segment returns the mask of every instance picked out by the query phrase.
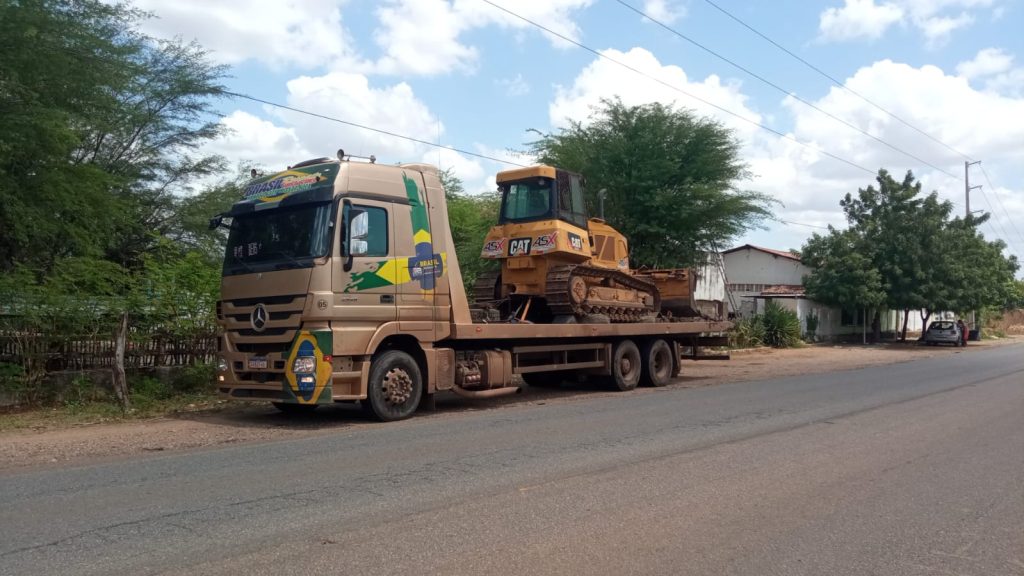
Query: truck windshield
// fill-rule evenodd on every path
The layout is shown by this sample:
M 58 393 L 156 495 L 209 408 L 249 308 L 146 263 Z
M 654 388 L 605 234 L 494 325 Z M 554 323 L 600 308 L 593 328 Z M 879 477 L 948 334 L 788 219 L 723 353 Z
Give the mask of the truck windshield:
M 551 200 L 552 194 L 551 179 L 539 178 L 525 181 L 506 184 L 502 185 L 504 200 L 501 221 L 514 221 L 535 220 L 549 216 L 552 212 Z
M 318 203 L 280 209 L 273 209 L 234 216 L 231 224 L 224 264 L 224 274 L 229 275 L 292 268 L 312 267 L 314 258 L 325 256 L 328 252 L 330 238 L 329 229 L 331 203 Z

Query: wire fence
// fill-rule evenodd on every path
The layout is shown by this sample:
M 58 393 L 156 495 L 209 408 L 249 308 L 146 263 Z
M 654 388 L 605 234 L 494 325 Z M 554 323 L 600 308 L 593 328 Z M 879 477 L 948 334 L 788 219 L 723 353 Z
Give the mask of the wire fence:
M 109 337 L 82 336 L 57 339 L 36 334 L 23 333 L 0 333 L 0 362 L 24 366 L 29 361 L 44 366 L 46 372 L 108 368 L 114 366 L 115 340 Z M 206 334 L 184 337 L 161 334 L 142 334 L 135 332 L 130 335 L 126 344 L 125 369 L 165 366 L 181 366 L 213 362 L 217 352 L 217 334 Z

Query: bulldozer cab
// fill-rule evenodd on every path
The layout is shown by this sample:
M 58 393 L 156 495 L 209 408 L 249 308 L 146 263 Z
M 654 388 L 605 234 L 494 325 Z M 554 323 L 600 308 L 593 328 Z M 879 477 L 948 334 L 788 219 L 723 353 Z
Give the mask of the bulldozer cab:
M 583 184 L 581 175 L 548 166 L 534 166 L 521 169 L 505 171 L 498 174 L 497 182 L 502 195 L 502 202 L 499 224 L 520 223 L 558 219 L 585 230 L 588 226 L 583 191 Z

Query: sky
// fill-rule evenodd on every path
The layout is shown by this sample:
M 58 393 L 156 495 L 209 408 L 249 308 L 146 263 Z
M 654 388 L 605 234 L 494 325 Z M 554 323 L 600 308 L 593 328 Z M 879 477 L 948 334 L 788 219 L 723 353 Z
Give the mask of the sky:
M 618 97 L 629 106 L 657 101 L 714 118 L 733 130 L 752 176 L 737 186 L 776 198 L 776 220 L 733 241 L 780 249 L 799 249 L 808 237 L 828 225 L 846 226 L 838 201 L 872 182 L 879 167 L 899 177 L 911 169 L 926 189 L 954 202 L 957 214 L 965 211 L 965 162 L 982 161 L 970 167 L 971 209 L 990 212 L 993 220 L 981 228 L 986 237 L 1004 239 L 1011 254 L 1024 255 L 1024 11 L 1021 0 L 559 0 L 136 0 L 136 5 L 154 14 L 143 27 L 152 36 L 198 41 L 214 60 L 231 68 L 224 85 L 233 92 L 436 144 L 431 146 L 243 99 L 224 99 L 217 104 L 227 133 L 206 147 L 236 165 L 254 163 L 273 171 L 312 157 L 333 156 L 338 148 L 387 163 L 424 161 L 454 170 L 470 192 L 493 190 L 495 172 L 532 161 L 524 152 L 538 132 L 555 132 L 572 120 L 585 123 L 601 98 Z

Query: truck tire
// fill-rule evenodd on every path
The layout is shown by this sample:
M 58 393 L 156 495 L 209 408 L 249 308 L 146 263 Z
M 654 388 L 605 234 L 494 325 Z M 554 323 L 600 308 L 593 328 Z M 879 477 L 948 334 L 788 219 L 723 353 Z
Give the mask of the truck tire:
M 614 388 L 620 391 L 627 391 L 635 389 L 640 380 L 642 361 L 640 352 L 636 344 L 631 340 L 623 340 L 614 345 L 611 366 L 611 382 Z
M 667 385 L 671 380 L 674 374 L 674 364 L 671 346 L 663 339 L 657 338 L 644 343 L 642 350 L 642 366 L 641 383 L 645 386 L 661 387 Z
M 388 350 L 376 356 L 372 360 L 367 387 L 367 398 L 361 401 L 364 412 L 380 421 L 393 421 L 408 418 L 416 411 L 423 394 L 421 370 L 415 360 L 408 353 L 398 350 Z

